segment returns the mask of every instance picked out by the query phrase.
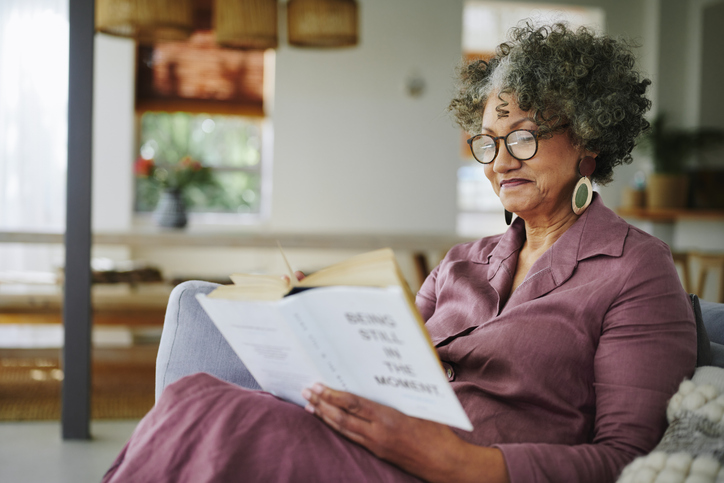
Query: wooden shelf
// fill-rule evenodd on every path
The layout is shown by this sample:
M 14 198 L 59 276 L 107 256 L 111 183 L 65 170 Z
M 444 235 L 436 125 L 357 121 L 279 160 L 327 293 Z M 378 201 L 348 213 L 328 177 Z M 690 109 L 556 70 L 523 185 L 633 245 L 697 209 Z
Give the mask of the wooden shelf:
M 368 250 L 385 247 L 416 252 L 447 250 L 455 244 L 471 240 L 456 235 L 434 234 L 390 234 L 356 233 L 335 234 L 331 233 L 282 233 L 225 231 L 213 232 L 191 229 L 175 231 L 139 228 L 123 232 L 94 233 L 92 243 L 107 245 L 150 246 L 169 247 L 175 246 L 218 247 L 247 247 L 276 249 L 278 240 L 285 249 L 298 248 Z M 0 243 L 63 244 L 65 234 L 55 232 L 9 231 L 0 231 Z
M 707 210 L 685 209 L 658 209 L 636 208 L 619 208 L 615 211 L 622 217 L 627 218 L 631 218 L 649 221 L 667 223 L 672 223 L 676 221 L 700 220 L 703 221 L 719 221 L 724 222 L 724 210 Z
M 109 326 L 139 327 L 152 326 L 162 326 L 164 322 L 165 313 L 165 309 L 147 310 L 134 310 L 108 312 L 95 310 L 93 313 L 93 322 L 94 326 L 104 325 Z M 56 312 L 0 312 L 0 325 L 9 324 L 18 325 L 33 324 L 58 325 L 62 324 L 62 314 L 59 308 Z
M 95 312 L 111 316 L 132 313 L 161 312 L 165 311 L 169 296 L 173 287 L 169 284 L 157 283 L 159 284 L 147 284 L 134 288 L 120 284 L 95 284 L 92 289 L 92 304 Z M 41 292 L 32 292 L 14 293 L 10 291 L 0 292 L 0 314 L 47 313 L 53 314 L 62 311 L 63 293 L 60 285 Z

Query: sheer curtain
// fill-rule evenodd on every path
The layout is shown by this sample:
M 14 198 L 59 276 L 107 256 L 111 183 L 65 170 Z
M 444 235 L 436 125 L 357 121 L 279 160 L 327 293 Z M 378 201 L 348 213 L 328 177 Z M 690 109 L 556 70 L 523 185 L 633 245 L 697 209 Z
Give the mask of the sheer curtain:
M 0 230 L 63 231 L 65 222 L 65 200 L 67 149 L 68 43 L 68 0 L 0 0 Z M 0 271 L 31 270 L 49 270 L 61 263 L 57 258 L 62 251 L 60 247 L 0 244 Z

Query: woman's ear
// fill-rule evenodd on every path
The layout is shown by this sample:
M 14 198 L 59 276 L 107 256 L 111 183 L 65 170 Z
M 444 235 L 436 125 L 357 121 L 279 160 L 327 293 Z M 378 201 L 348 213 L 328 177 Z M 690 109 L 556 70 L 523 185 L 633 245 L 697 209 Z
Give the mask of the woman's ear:
M 586 150 L 581 150 L 579 154 L 579 162 L 586 158 L 593 158 L 596 163 L 598 160 L 598 153 Z

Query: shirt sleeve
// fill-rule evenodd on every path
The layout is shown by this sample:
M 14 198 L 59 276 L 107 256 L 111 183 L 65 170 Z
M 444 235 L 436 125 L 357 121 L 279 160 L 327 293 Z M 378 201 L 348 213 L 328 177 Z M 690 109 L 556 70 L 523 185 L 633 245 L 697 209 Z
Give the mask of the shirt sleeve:
M 642 243 L 629 254 L 632 267 L 619 293 L 604 316 L 601 334 L 594 361 L 594 386 L 596 401 L 596 415 L 591 444 L 572 446 L 552 444 L 497 444 L 504 454 L 511 482 L 582 482 L 593 483 L 613 482 L 627 463 L 637 456 L 651 451 L 661 438 L 666 427 L 665 411 L 668 400 L 675 392 L 680 382 L 694 372 L 696 361 L 696 331 L 693 312 L 689 300 L 680 283 L 668 248 L 662 244 Z
M 436 295 L 436 282 L 440 267 L 439 264 L 426 278 L 416 296 L 416 305 L 425 323 L 435 312 L 437 298 Z

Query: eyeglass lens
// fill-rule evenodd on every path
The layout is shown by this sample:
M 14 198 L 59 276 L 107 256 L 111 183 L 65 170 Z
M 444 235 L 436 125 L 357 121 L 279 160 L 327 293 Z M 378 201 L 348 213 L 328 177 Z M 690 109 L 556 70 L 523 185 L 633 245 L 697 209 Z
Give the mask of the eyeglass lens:
M 532 158 L 535 154 L 537 150 L 537 144 L 535 134 L 525 130 L 517 130 L 509 133 L 504 139 L 506 145 L 509 153 L 518 160 L 526 160 Z M 471 144 L 471 148 L 476 159 L 482 163 L 487 164 L 493 161 L 496 156 L 496 139 L 488 135 L 481 135 L 473 139 Z

